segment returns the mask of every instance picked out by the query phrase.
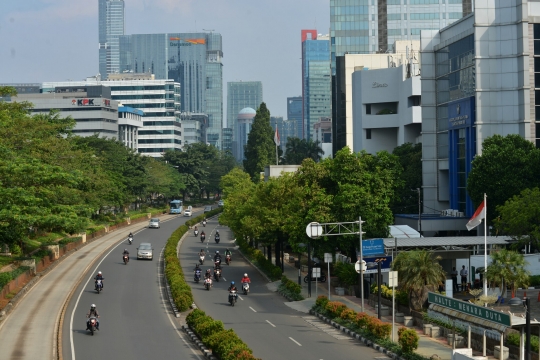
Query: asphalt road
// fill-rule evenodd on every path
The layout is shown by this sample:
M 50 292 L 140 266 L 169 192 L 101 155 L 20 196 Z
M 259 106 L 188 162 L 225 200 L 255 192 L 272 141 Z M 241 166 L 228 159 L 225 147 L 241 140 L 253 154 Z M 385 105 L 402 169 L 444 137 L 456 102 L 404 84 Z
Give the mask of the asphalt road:
M 191 278 L 194 297 L 197 306 L 215 319 L 222 320 L 226 328 L 233 328 L 240 337 L 253 351 L 255 356 L 265 360 L 280 359 L 351 359 L 369 359 L 384 357 L 384 355 L 353 340 L 335 332 L 322 325 L 319 328 L 313 316 L 293 310 L 284 304 L 285 299 L 275 292 L 268 290 L 266 280 L 234 250 L 231 233 L 228 228 L 219 226 L 216 219 L 211 219 L 204 230 L 206 234 L 206 240 L 203 245 L 192 233 L 183 241 L 180 250 L 180 260 L 187 278 L 193 273 L 193 268 L 198 259 L 197 253 L 203 248 L 207 251 L 207 257 L 202 269 L 213 268 L 213 255 L 217 249 L 222 255 L 227 247 L 233 251 L 231 266 L 223 265 L 223 276 L 226 281 L 214 282 L 211 291 L 204 290 L 202 283 L 196 284 Z M 242 276 L 246 271 L 252 281 L 249 294 L 245 297 L 241 292 L 237 303 L 233 308 L 228 302 L 227 288 L 233 279 L 238 285 Z M 219 244 L 214 243 L 214 234 L 217 229 L 222 236 Z
M 66 310 L 63 332 L 63 351 L 64 359 L 170 359 L 179 357 L 187 359 L 203 359 L 201 353 L 191 342 L 187 342 L 179 327 L 178 320 L 172 315 L 165 291 L 161 281 L 162 269 L 160 262 L 160 255 L 171 233 L 188 219 L 181 216 L 171 216 L 168 220 L 162 221 L 160 229 L 144 229 L 134 234 L 134 240 L 132 246 L 123 241 L 106 253 L 87 273 L 76 290 Z M 86 330 L 86 316 L 91 304 L 96 304 L 100 315 L 100 330 L 93 336 Z M 136 248 L 142 242 L 152 243 L 154 250 L 154 260 L 136 260 Z M 102 271 L 104 278 L 104 290 L 99 294 L 95 291 L 93 278 L 98 271 Z M 122 252 L 125 247 L 130 253 L 130 262 L 125 266 L 122 260 Z

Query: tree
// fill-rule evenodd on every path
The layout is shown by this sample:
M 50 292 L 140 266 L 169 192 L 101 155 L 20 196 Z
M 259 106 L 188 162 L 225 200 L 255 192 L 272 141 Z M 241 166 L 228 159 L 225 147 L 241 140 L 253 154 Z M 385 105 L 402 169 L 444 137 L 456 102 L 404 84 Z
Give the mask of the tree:
M 532 253 L 536 250 L 540 250 L 540 191 L 538 187 L 533 189 L 525 189 L 519 194 L 506 201 L 504 205 L 498 206 L 497 211 L 501 216 L 494 222 L 498 233 L 510 236 L 517 241 L 517 249 L 527 245 L 532 245 Z
M 403 213 L 416 213 L 418 206 L 418 192 L 415 190 L 422 187 L 422 144 L 420 143 L 416 144 L 406 143 L 397 147 L 393 150 L 392 154 L 398 157 L 399 162 L 403 169 L 400 178 L 402 182 L 402 185 L 398 187 L 390 205 L 394 214 Z
M 487 280 L 493 285 L 505 290 L 503 296 L 506 295 L 506 289 L 509 285 L 513 294 L 515 294 L 515 290 L 519 287 L 527 288 L 529 284 L 529 272 L 525 270 L 526 262 L 523 255 L 515 251 L 504 249 L 503 249 L 490 253 L 491 259 L 491 264 L 487 266 L 486 276 Z
M 440 283 L 444 283 L 446 278 L 446 274 L 439 262 L 441 258 L 425 250 L 413 250 L 406 252 L 402 252 L 397 255 L 392 264 L 392 270 L 399 271 L 400 281 L 400 287 L 409 293 L 409 300 L 410 308 L 414 310 L 420 310 L 427 299 L 428 291 L 436 289 Z
M 492 221 L 496 215 L 496 208 L 502 205 L 511 197 L 519 194 L 522 190 L 539 186 L 540 172 L 540 150 L 535 148 L 534 144 L 518 135 L 508 135 L 504 137 L 499 135 L 495 135 L 486 139 L 483 144 L 482 154 L 476 156 L 472 163 L 472 169 L 467 180 L 467 192 L 476 206 L 482 202 L 485 192 L 488 198 L 487 215 L 486 221 Z
M 257 110 L 248 139 L 247 143 L 244 149 L 245 159 L 243 163 L 245 171 L 248 173 L 255 182 L 259 182 L 260 178 L 260 173 L 263 172 L 265 167 L 275 163 L 276 154 L 275 153 L 275 144 L 273 141 L 274 132 L 270 124 L 270 112 L 267 108 L 265 103 L 263 102 Z
M 300 139 L 296 137 L 289 137 L 287 141 L 286 150 L 284 160 L 285 164 L 292 165 L 300 165 L 305 158 L 310 158 L 316 162 L 318 162 L 321 158 L 324 153 L 318 141 L 315 142 L 311 139 L 308 140 L 304 139 Z

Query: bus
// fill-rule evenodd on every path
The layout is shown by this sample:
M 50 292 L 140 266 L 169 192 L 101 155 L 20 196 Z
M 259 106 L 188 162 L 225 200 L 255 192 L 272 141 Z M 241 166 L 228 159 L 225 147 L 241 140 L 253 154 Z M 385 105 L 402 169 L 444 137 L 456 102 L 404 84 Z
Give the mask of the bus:
M 169 213 L 172 214 L 181 214 L 183 210 L 182 201 L 183 200 L 174 200 L 169 203 L 170 207 L 170 209 Z

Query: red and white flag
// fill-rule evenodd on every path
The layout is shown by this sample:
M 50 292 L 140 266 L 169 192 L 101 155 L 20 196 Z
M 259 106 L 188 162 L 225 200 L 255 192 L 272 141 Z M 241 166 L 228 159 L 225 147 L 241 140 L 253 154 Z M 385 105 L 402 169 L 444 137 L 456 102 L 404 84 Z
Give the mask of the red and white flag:
M 280 139 L 279 135 L 278 128 L 276 127 L 274 139 L 274 141 L 276 145 L 276 146 L 280 146 Z
M 479 206 L 470 220 L 466 225 L 466 226 L 469 231 L 473 229 L 479 225 L 486 216 L 485 205 L 485 199 Z

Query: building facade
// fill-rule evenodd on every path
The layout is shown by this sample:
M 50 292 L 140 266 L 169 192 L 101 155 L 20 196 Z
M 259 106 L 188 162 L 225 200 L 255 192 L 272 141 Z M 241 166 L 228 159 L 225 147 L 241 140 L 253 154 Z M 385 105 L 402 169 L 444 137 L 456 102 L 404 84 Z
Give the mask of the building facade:
M 353 119 L 352 123 L 353 143 L 353 152 L 364 150 L 372 154 L 385 150 L 391 153 L 396 147 L 407 143 L 421 143 L 421 87 L 419 74 L 412 74 L 407 71 L 409 64 L 404 64 L 397 67 L 373 70 L 367 70 L 360 69 L 352 74 Z
M 198 142 L 207 143 L 207 138 L 208 118 L 207 114 L 187 113 L 182 113 L 180 116 L 182 121 L 183 133 L 183 145 L 193 144 Z
M 330 43 L 328 34 L 324 36 L 317 34 L 316 30 L 301 30 L 302 48 L 302 117 L 303 121 L 302 130 L 302 138 L 310 139 L 313 131 L 313 126 L 320 117 L 331 117 L 331 91 L 330 52 Z
M 138 152 L 138 129 L 142 127 L 143 125 L 142 117 L 144 116 L 144 111 L 125 106 L 119 104 L 118 109 L 118 140 L 124 143 L 125 146 L 137 152 Z
M 287 119 L 294 122 L 296 124 L 295 129 L 294 135 L 290 135 L 302 139 L 303 137 L 303 102 L 301 96 L 294 97 L 287 97 Z
M 244 108 L 238 113 L 237 118 L 235 129 L 234 139 L 233 144 L 233 155 L 239 163 L 245 159 L 244 152 L 244 148 L 247 143 L 249 134 L 251 130 L 254 118 L 255 118 L 256 112 L 253 108 Z
M 223 128 L 222 131 L 222 137 L 221 135 L 222 143 L 222 150 L 231 154 L 232 156 L 233 152 L 233 136 L 232 129 L 230 128 Z
M 482 144 L 486 138 L 496 134 L 503 135 L 518 134 L 540 146 L 540 117 L 535 105 L 540 103 L 540 96 L 535 89 L 540 86 L 540 61 L 536 61 L 536 54 L 540 54 L 540 3 L 523 0 L 510 1 L 504 5 L 495 0 L 475 1 L 472 14 L 439 31 L 423 31 L 421 35 L 422 91 L 422 140 L 423 204 L 428 209 L 456 211 L 470 217 L 475 210 L 466 190 L 466 183 L 474 156 L 482 153 Z
M 69 82 L 43 83 L 43 91 L 64 92 L 89 89 L 96 86 L 110 87 L 111 98 L 127 106 L 144 111 L 143 120 L 143 127 L 138 130 L 138 153 L 154 157 L 161 157 L 166 150 L 172 150 L 181 151 L 183 146 L 182 129 L 180 114 L 180 84 L 170 80 L 151 80 L 153 76 L 147 75 L 149 80 L 130 80 L 130 77 L 144 78 L 142 74 L 126 74 L 126 81 L 120 75 L 113 77 L 119 80 L 103 81 L 90 78 L 86 81 L 76 82 Z
M 258 109 L 263 100 L 263 89 L 262 82 L 258 81 L 241 81 L 237 82 L 227 82 L 227 126 L 233 130 L 234 135 L 239 112 L 243 109 L 246 108 Z M 233 135 L 233 141 L 235 140 Z
M 125 31 L 124 12 L 124 0 L 98 0 L 98 11 L 99 23 L 98 28 L 99 50 L 99 71 L 102 77 L 106 79 L 109 74 L 120 72 L 120 54 L 119 37 L 123 35 Z
M 180 111 L 191 113 L 204 113 L 208 115 L 207 142 L 219 148 L 220 142 L 221 129 L 223 125 L 223 111 L 222 38 L 220 34 L 213 32 L 209 33 L 173 33 L 125 35 L 120 37 L 120 72 L 149 73 L 154 74 L 156 79 L 171 79 L 180 84 L 181 92 L 181 102 Z
M 276 127 L 277 127 L 280 139 L 280 147 L 285 155 L 288 139 L 291 137 L 296 137 L 296 126 L 297 124 L 295 120 L 287 120 L 280 116 L 270 116 L 270 124 L 275 131 Z
M 353 127 L 353 110 L 352 77 L 353 72 L 360 69 L 367 70 L 372 70 L 404 65 L 405 64 L 411 64 L 410 72 L 415 75 L 419 75 L 419 65 L 415 59 L 419 59 L 419 50 L 420 46 L 419 41 L 396 41 L 392 48 L 392 52 L 385 54 L 347 54 L 337 58 L 336 76 L 333 77 L 332 113 L 332 139 L 333 155 L 347 145 L 351 150 L 354 148 Z
M 327 117 L 328 118 L 322 117 L 319 121 L 314 124 L 312 137 L 313 141 L 318 142 L 320 146 L 324 153 L 321 157 L 324 158 L 332 157 L 332 142 L 331 144 L 332 136 L 332 131 L 331 118 Z

